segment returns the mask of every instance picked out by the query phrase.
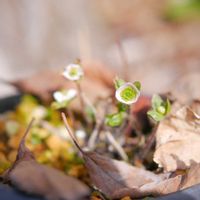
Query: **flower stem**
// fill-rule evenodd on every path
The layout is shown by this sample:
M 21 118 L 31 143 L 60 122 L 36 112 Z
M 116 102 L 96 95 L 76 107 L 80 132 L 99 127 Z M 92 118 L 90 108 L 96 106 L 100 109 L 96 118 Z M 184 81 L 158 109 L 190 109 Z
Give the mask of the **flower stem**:
M 84 110 L 85 105 L 83 97 L 83 93 L 80 82 L 78 81 L 76 81 L 76 84 L 79 95 L 80 103 L 81 106 Z

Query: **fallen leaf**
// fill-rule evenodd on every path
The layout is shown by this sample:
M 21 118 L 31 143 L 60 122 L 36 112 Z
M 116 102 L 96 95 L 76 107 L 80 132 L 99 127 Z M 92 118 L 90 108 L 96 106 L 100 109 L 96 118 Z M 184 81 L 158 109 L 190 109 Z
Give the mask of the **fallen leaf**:
M 93 183 L 105 194 L 112 199 L 116 199 L 121 198 L 125 196 L 129 196 L 133 198 L 137 198 L 144 197 L 149 195 L 158 196 L 166 194 L 177 191 L 179 187 L 181 180 L 181 176 L 178 176 L 164 180 L 164 177 L 156 175 L 149 171 L 139 168 L 132 166 L 125 162 L 107 158 L 98 154 L 94 152 L 88 152 L 83 156 L 85 160 L 85 164 L 87 168 Z
M 183 180 L 181 185 L 181 189 L 185 189 L 192 186 L 200 183 L 200 164 L 196 163 L 193 163 L 185 176 Z
M 200 103 L 196 101 L 189 106 L 191 107 L 186 106 L 182 107 L 176 103 L 173 107 L 171 114 L 159 124 L 156 135 L 156 143 L 157 141 L 156 150 L 154 156 L 154 161 L 159 164 L 159 166 L 164 168 L 165 171 L 174 171 L 177 169 L 185 169 L 190 167 L 193 161 L 194 162 L 200 163 L 200 150 L 199 146 L 200 142 L 200 119 L 194 110 L 192 110 L 193 104 L 195 103 L 196 109 L 200 107 Z
M 178 191 L 181 181 L 182 177 L 183 176 L 179 175 L 178 176 L 164 180 L 163 180 L 159 182 L 154 182 L 148 183 L 138 188 L 139 187 L 131 188 L 122 188 L 121 190 L 115 191 L 113 195 L 112 196 L 113 199 L 117 199 L 127 195 L 133 198 L 140 198 L 150 196 L 161 196 Z
M 29 126 L 20 143 L 17 156 L 15 161 L 13 165 L 4 173 L 2 177 L 4 182 L 10 182 L 14 186 L 19 189 L 28 193 L 42 196 L 49 200 L 56 200 L 60 199 L 67 200 L 76 200 L 80 199 L 81 200 L 89 196 L 90 191 L 88 187 L 81 182 L 74 178 L 69 176 L 67 176 L 63 173 L 55 169 L 40 164 L 36 162 L 34 156 L 30 150 L 26 147 L 25 142 L 26 137 L 33 122 L 33 120 Z
M 122 198 L 126 196 L 130 196 L 132 198 L 137 198 L 146 196 L 151 195 L 159 196 L 165 194 L 177 191 L 179 187 L 181 180 L 182 176 L 177 176 L 173 178 L 169 178 L 166 174 L 161 175 L 157 175 L 149 171 L 132 166 L 125 162 L 112 159 L 103 156 L 94 152 L 87 152 L 81 149 L 74 136 L 68 124 L 64 113 L 62 113 L 63 120 L 66 126 L 66 128 L 76 146 L 80 151 L 85 161 L 85 165 L 88 170 L 91 179 L 94 185 L 107 196 L 112 199 L 117 199 Z
M 126 187 L 130 188 L 138 186 L 139 187 L 145 184 L 154 181 L 158 181 L 162 178 L 158 176 L 153 173 L 147 171 L 139 168 L 134 167 L 124 162 L 112 159 L 107 158 L 98 154 L 94 152 L 85 152 L 84 154 L 85 164 L 91 176 L 93 182 L 96 186 L 100 186 L 99 188 L 107 194 L 112 195 L 113 191 L 116 191 L 124 187 Z

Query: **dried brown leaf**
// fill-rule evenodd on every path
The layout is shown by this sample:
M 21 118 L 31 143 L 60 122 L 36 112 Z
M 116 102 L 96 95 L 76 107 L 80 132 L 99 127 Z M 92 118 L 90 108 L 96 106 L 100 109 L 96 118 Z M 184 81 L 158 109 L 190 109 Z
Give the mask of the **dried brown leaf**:
M 112 199 L 116 199 L 121 198 L 125 196 L 129 196 L 133 198 L 137 198 L 144 197 L 149 195 L 158 196 L 166 194 L 177 191 L 179 187 L 181 180 L 181 176 L 178 176 L 164 180 L 164 176 L 159 176 L 149 171 L 132 166 L 122 161 L 118 161 L 113 159 L 110 159 L 93 152 L 88 152 L 83 155 L 85 160 L 85 164 L 87 168 L 93 183 L 95 184 L 95 186 L 102 190 L 102 192 Z
M 186 106 L 180 108 L 180 105 L 176 104 L 172 107 L 174 107 L 170 116 L 161 122 L 157 130 L 156 137 L 157 147 L 154 156 L 154 161 L 159 164 L 159 166 L 164 168 L 164 170 L 169 171 L 174 171 L 177 169 L 184 169 L 189 168 L 193 161 L 199 163 L 200 161 L 200 150 L 199 146 L 200 142 L 200 119 L 198 115 L 191 109 L 194 105 L 194 101 L 190 108 Z M 195 105 L 196 109 L 200 107 L 200 103 L 195 101 Z
M 153 195 L 158 196 L 169 193 L 177 191 L 179 187 L 181 180 L 181 176 L 177 176 L 173 178 L 169 178 L 164 175 L 160 176 L 146 170 L 134 167 L 125 162 L 107 158 L 101 155 L 94 152 L 86 152 L 81 149 L 76 140 L 67 122 L 67 121 L 65 116 L 63 112 L 62 116 L 66 126 L 68 132 L 72 138 L 75 144 L 82 154 L 85 161 L 86 168 L 87 168 L 90 175 L 92 181 L 95 186 L 111 199 L 121 198 L 125 196 L 129 196 L 132 198 L 136 198 L 143 197 L 149 195 Z
M 88 187 L 79 181 L 72 177 L 68 176 L 61 172 L 55 169 L 40 164 L 36 162 L 33 155 L 31 151 L 26 147 L 25 142 L 26 135 L 27 135 L 33 121 L 32 121 L 29 126 L 25 134 L 20 143 L 16 160 L 10 169 L 9 169 L 4 173 L 3 178 L 4 182 L 10 182 L 14 186 L 21 190 L 31 194 L 41 195 L 47 199 L 52 200 L 62 199 L 65 200 L 76 200 L 80 199 L 81 200 L 88 196 L 90 191 Z
M 102 190 L 106 195 L 111 196 L 113 192 L 113 191 L 117 191 L 123 188 L 130 188 L 139 187 L 147 183 L 154 181 L 160 181 L 161 179 L 162 178 L 152 173 L 142 169 L 134 167 L 122 161 L 119 161 L 112 159 L 107 158 L 98 154 L 94 152 L 85 152 L 84 154 L 85 164 L 88 170 L 92 180 L 95 185 L 96 186 Z
M 194 163 L 193 163 L 187 173 L 185 177 L 182 182 L 181 187 L 181 189 L 185 189 L 192 186 L 200 183 L 200 164 Z
M 55 200 L 60 199 L 71 200 L 75 200 L 79 199 L 81 200 L 85 198 L 89 195 L 89 189 L 83 184 L 79 181 L 72 177 L 68 176 L 61 172 L 52 168 L 44 166 L 39 164 L 33 160 L 27 161 L 22 161 L 18 163 L 17 167 L 14 168 L 9 175 L 9 178 L 12 184 L 21 190 L 27 192 L 31 194 L 36 194 L 44 196 L 47 199 Z
M 130 188 L 122 188 L 121 190 L 115 191 L 113 195 L 112 194 L 113 199 L 117 199 L 127 195 L 133 198 L 139 198 L 149 196 L 160 196 L 168 194 L 174 192 L 178 191 L 181 182 L 182 176 L 178 175 L 178 176 L 157 182 L 153 182 L 145 184 L 144 185 L 140 187 Z

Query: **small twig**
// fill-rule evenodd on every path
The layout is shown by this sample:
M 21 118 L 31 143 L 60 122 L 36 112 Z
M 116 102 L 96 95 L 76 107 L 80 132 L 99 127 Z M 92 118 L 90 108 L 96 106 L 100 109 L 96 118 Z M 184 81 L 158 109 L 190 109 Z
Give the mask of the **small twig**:
M 85 96 L 81 86 L 80 82 L 76 81 L 77 91 L 78 89 L 79 94 L 80 104 L 86 119 L 86 121 L 89 125 L 90 124 L 90 120 L 87 115 L 86 110 L 86 108 L 87 106 L 91 108 L 95 116 L 95 120 L 96 118 L 96 111 L 94 107 L 87 97 Z
M 91 135 L 88 141 L 88 148 L 92 150 L 96 147 L 95 146 L 96 140 L 103 127 L 104 123 L 104 119 L 101 119 L 103 120 L 97 122 L 95 127 L 92 133 L 91 134 Z
M 10 169 L 9 168 L 7 172 L 4 173 L 6 174 L 10 173 L 8 172 L 10 171 L 15 167 L 17 162 L 25 156 L 27 152 L 29 152 L 29 156 L 34 157 L 32 153 L 26 146 L 25 144 L 26 140 L 26 138 L 32 127 L 35 120 L 35 118 L 32 118 L 32 119 L 28 125 L 28 126 L 19 144 L 17 156 L 15 161 L 12 167 Z
M 148 138 L 146 144 L 144 145 L 143 152 L 142 150 L 140 157 L 142 162 L 144 159 L 145 159 L 148 153 L 154 144 L 156 139 L 156 134 L 159 123 L 157 123 L 154 128 L 152 132 Z
M 28 126 L 21 140 L 20 145 L 20 146 L 23 145 L 24 145 L 26 137 L 27 136 L 29 132 L 32 127 L 35 120 L 35 118 L 32 118 L 32 119 L 28 125 Z M 21 147 L 19 147 L 19 148 L 20 148 Z
M 109 109 L 108 109 L 112 101 L 113 100 L 109 98 L 106 105 L 105 104 L 104 110 L 102 114 L 103 115 L 97 115 L 96 118 L 96 124 L 94 129 L 88 141 L 88 145 L 89 149 L 93 149 L 92 150 L 95 148 L 95 144 L 98 137 L 100 133 L 104 128 L 105 117 Z
M 72 139 L 75 145 L 79 150 L 83 155 L 84 153 L 84 152 L 81 148 L 76 139 L 74 134 L 69 125 L 67 121 L 67 119 L 64 113 L 62 111 L 61 115 L 64 123 L 67 131 L 70 136 Z
M 90 98 L 87 98 L 85 94 L 82 92 L 82 96 L 85 103 L 85 104 L 91 108 L 94 114 L 95 120 L 96 118 L 96 111 L 95 107 L 94 107 L 89 99 Z
M 73 127 L 75 122 L 74 114 L 71 109 L 67 108 L 65 109 L 67 114 L 71 120 L 71 123 Z
M 123 149 L 113 136 L 109 131 L 105 131 L 105 134 L 108 140 L 116 150 L 119 154 L 123 160 L 128 161 L 128 157 L 124 150 Z

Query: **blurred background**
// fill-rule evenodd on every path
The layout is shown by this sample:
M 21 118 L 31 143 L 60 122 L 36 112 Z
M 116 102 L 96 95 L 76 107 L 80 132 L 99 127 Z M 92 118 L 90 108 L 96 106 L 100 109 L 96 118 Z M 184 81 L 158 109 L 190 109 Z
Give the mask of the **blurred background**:
M 51 68 L 56 70 L 62 68 L 70 62 L 73 62 L 76 58 L 80 58 L 85 61 L 102 63 L 107 68 L 117 70 L 116 74 L 121 75 L 124 65 L 129 64 L 126 68 L 130 80 L 141 80 L 143 87 L 143 92 L 147 94 L 151 94 L 155 92 L 166 92 L 170 91 L 179 97 L 180 93 L 187 100 L 188 96 L 194 98 L 200 98 L 200 92 L 199 88 L 200 82 L 200 0 L 194 0 L 100 0 L 61 0 L 57 1 L 51 0 L 36 0 L 32 1 L 22 0 L 0 0 L 0 79 L 11 81 L 27 77 L 43 69 Z M 0 96 L 10 95 L 15 92 L 14 88 L 5 84 L 0 84 Z

